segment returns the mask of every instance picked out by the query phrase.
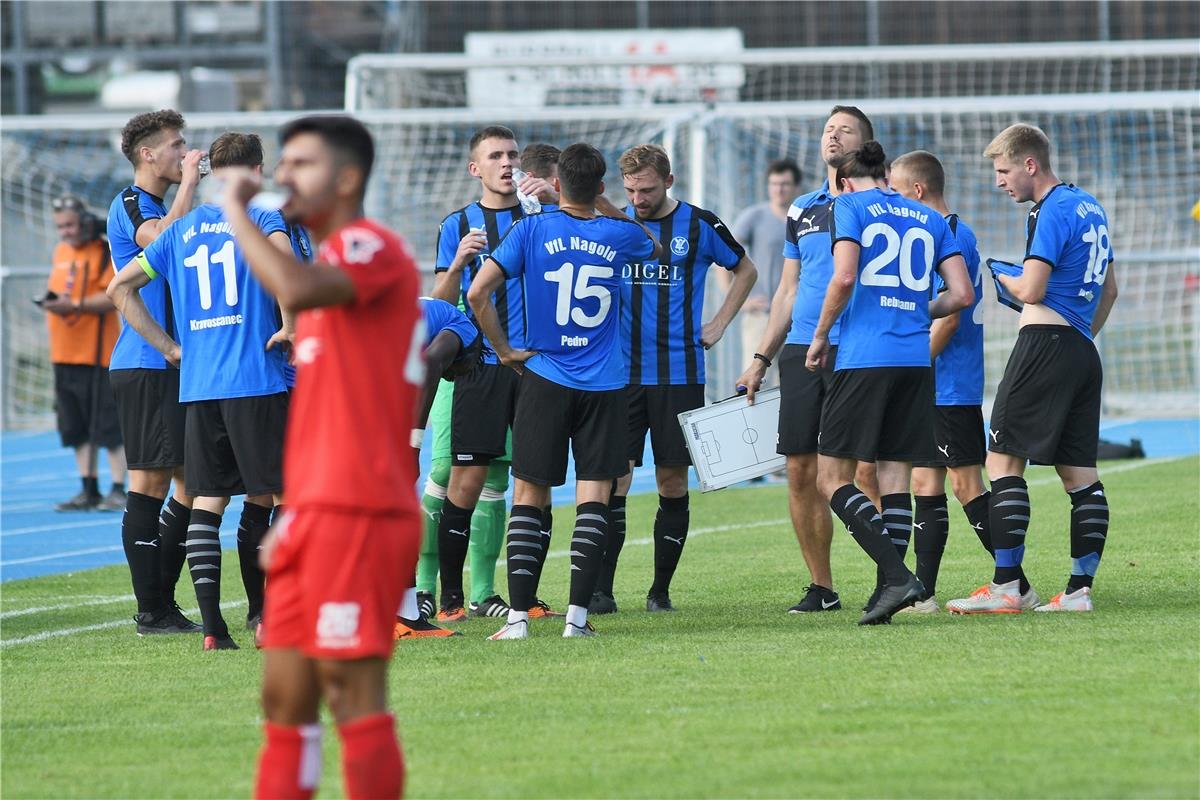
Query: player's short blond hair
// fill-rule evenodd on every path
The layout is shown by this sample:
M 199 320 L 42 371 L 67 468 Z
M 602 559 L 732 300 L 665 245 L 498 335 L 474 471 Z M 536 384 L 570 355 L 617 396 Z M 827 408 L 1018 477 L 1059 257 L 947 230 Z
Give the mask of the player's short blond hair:
M 945 176 L 944 169 L 940 161 L 930 152 L 923 150 L 915 150 L 897 157 L 891 164 L 891 169 L 901 171 L 914 183 L 918 182 L 923 184 L 928 193 L 940 197 L 944 195 L 945 187 Z
M 994 138 L 983 152 L 984 158 L 991 159 L 1005 157 L 1014 161 L 1032 157 L 1038 165 L 1044 169 L 1050 169 L 1050 142 L 1046 134 L 1038 127 L 1023 123 L 1018 123 L 1008 127 Z
M 631 147 L 620 156 L 618 163 L 622 175 L 631 175 L 648 168 L 652 169 L 661 177 L 665 179 L 671 174 L 671 167 L 668 154 L 664 148 L 656 144 L 642 144 Z

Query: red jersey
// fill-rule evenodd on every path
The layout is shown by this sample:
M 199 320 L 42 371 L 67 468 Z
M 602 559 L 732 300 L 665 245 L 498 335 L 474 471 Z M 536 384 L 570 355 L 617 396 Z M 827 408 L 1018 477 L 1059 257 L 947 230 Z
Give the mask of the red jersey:
M 423 315 L 418 304 L 419 278 L 416 265 L 402 238 L 372 220 L 360 219 L 336 231 L 322 243 L 316 260 L 342 269 L 354 283 L 356 296 L 353 302 L 300 312 L 296 322 L 295 349 L 297 380 L 291 401 L 285 450 L 284 481 L 286 503 L 294 507 L 317 505 L 370 510 L 414 510 L 419 506 L 415 486 L 418 477 L 410 443 L 419 388 L 423 380 Z

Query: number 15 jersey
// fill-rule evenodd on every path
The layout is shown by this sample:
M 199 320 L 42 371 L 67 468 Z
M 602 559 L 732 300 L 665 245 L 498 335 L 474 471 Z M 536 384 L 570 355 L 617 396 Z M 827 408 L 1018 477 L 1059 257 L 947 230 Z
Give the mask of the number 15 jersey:
M 526 347 L 538 353 L 525 364 L 531 371 L 562 386 L 589 391 L 603 391 L 622 388 L 627 384 L 627 368 L 621 340 L 621 309 L 622 271 L 626 263 L 639 262 L 653 255 L 654 243 L 635 222 L 600 216 L 586 220 L 559 210 L 526 217 L 514 225 L 491 257 L 510 280 L 521 278 L 526 309 Z
M 851 298 L 843 314 L 836 370 L 892 366 L 930 367 L 929 308 L 933 272 L 945 259 L 962 253 L 946 222 L 938 212 L 889 190 L 871 189 L 838 196 L 834 202 L 832 238 L 834 251 L 839 241 L 851 241 L 860 245 L 858 278 Z

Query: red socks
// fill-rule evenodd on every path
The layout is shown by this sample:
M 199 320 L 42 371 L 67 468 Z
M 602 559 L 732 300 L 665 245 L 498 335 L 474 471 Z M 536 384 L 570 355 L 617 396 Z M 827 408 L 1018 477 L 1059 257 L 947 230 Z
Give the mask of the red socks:
M 403 759 L 396 735 L 392 714 L 378 713 L 338 726 L 342 743 L 343 776 L 346 794 L 352 800 L 397 800 L 402 796 L 404 779 Z M 260 756 L 254 794 L 255 800 L 311 800 L 320 777 L 322 761 L 320 724 L 289 727 L 267 721 L 264 726 L 266 740 Z
M 342 743 L 342 759 L 344 784 L 347 796 L 352 800 L 395 800 L 403 796 L 404 768 L 402 755 L 396 735 L 394 717 L 388 713 L 377 713 L 337 726 Z
M 268 721 L 264 724 L 265 742 L 259 758 L 258 771 L 253 797 L 257 800 L 311 800 L 319 780 L 322 764 L 321 743 L 321 728 L 319 724 L 299 726 L 283 726 Z

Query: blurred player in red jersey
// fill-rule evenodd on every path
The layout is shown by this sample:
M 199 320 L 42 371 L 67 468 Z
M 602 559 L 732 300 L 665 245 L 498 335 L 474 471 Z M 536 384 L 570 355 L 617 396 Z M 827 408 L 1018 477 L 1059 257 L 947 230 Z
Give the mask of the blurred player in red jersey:
M 335 719 L 341 741 L 345 790 L 350 798 L 396 798 L 402 794 L 404 770 L 393 717 L 386 708 L 386 671 L 393 644 L 394 615 L 418 555 L 421 529 L 415 485 L 418 476 L 409 443 L 424 366 L 421 353 L 424 340 L 417 268 L 401 238 L 363 215 L 362 202 L 374 155 L 373 141 L 363 124 L 345 116 L 310 116 L 290 122 L 281 132 L 282 153 L 275 180 L 290 197 L 281 210 L 289 223 L 303 223 L 319 246 L 315 264 L 303 265 L 268 242 L 246 215 L 246 204 L 261 187 L 249 172 L 228 178 L 223 207 L 255 275 L 284 308 L 298 312 L 294 348 L 298 369 L 285 446 L 284 489 L 288 510 L 263 543 L 262 558 L 267 577 L 263 636 L 265 737 L 254 793 L 255 798 L 311 798 L 316 788 L 321 761 L 318 704 L 323 697 Z

